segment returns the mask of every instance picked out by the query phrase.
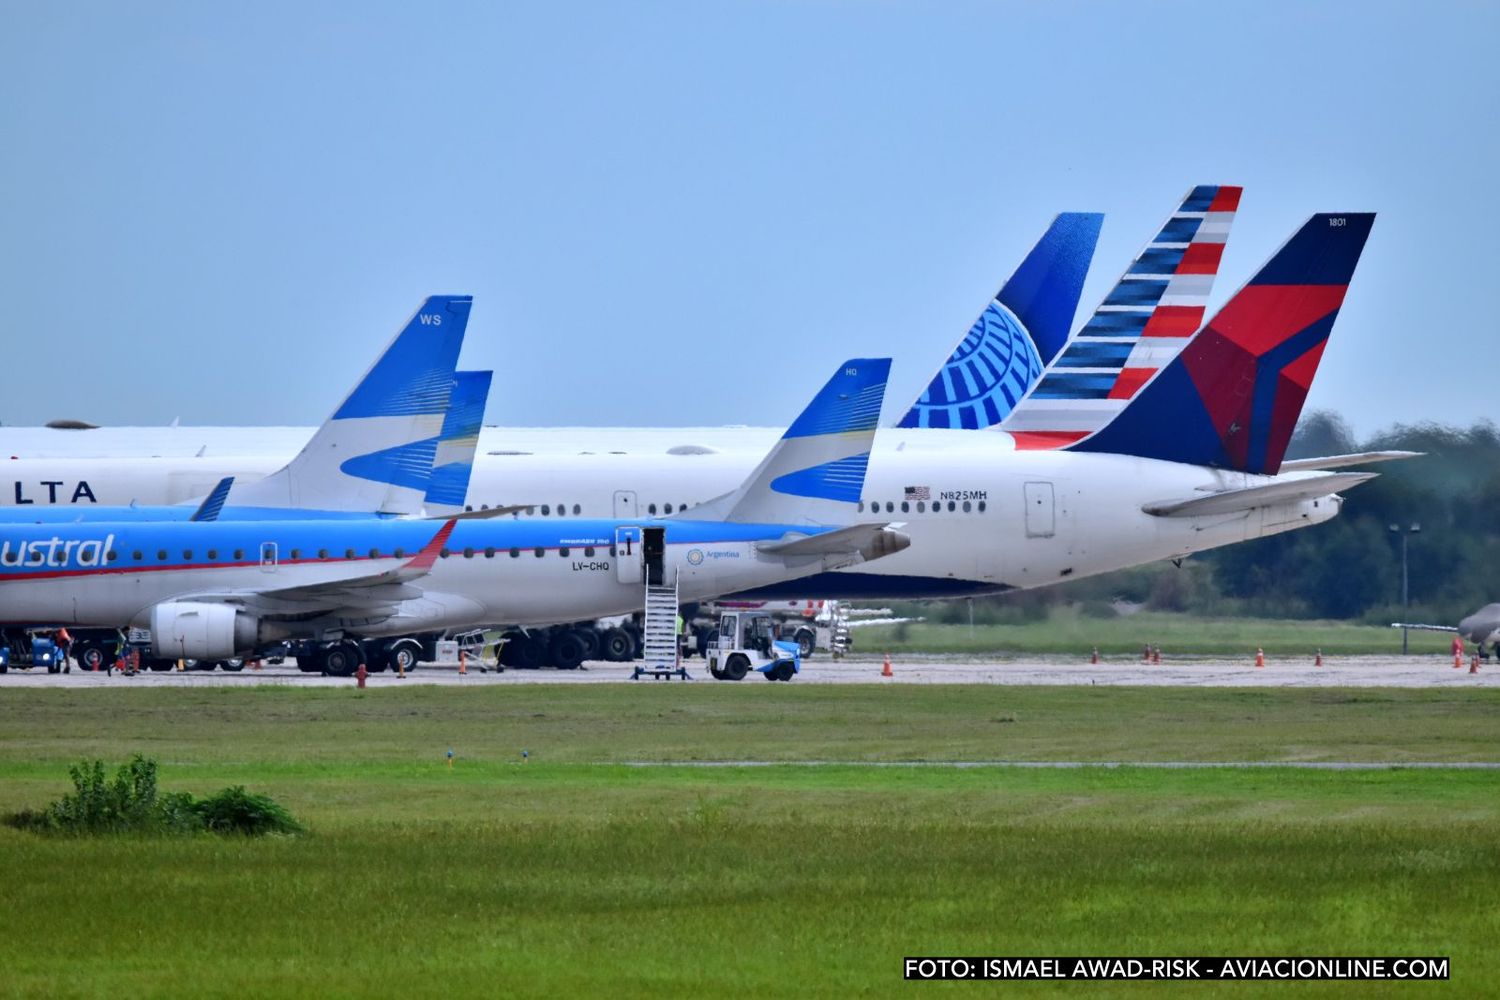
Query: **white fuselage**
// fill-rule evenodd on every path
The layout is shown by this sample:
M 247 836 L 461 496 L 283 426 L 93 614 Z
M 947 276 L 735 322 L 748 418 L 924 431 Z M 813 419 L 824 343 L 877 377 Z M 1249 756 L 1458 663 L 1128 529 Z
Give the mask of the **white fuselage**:
M 1169 558 L 1313 524 L 1336 516 L 1340 502 L 1336 495 L 1210 516 L 1166 517 L 1144 514 L 1142 506 L 1275 481 L 1266 477 L 1117 455 L 1052 451 L 1017 451 L 1006 433 L 887 428 L 879 431 L 866 478 L 862 519 L 898 522 L 913 544 L 903 552 L 774 592 L 780 596 L 844 598 L 952 596 L 994 590 L 1034 587 Z M 531 517 L 631 518 L 673 513 L 734 489 L 751 472 L 779 433 L 765 428 L 659 430 L 593 429 L 519 431 L 485 428 L 468 493 L 472 507 L 532 504 Z M 283 464 L 300 443 L 291 429 L 274 429 L 283 450 L 261 455 L 14 459 L 0 485 L 0 501 L 93 506 L 86 497 L 70 504 L 82 485 L 97 504 L 173 504 L 203 496 L 222 475 L 262 476 Z M 57 432 L 86 438 L 97 431 Z

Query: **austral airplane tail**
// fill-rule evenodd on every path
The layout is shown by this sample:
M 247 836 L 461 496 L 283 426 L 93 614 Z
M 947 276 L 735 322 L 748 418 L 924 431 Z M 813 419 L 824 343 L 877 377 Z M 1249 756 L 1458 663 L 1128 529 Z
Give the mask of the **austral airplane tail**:
M 696 507 L 680 516 L 695 520 L 720 520 L 745 523 L 844 525 L 855 520 L 889 375 L 890 358 L 847 360 L 817 394 L 741 487 Z
M 471 296 L 432 296 L 424 302 L 358 384 L 296 457 L 286 466 L 261 480 L 233 484 L 227 504 L 233 508 L 261 508 L 399 515 L 421 514 L 454 382 L 456 364 L 473 301 Z
M 1085 325 L 1040 376 L 1028 394 L 998 427 L 1013 435 L 1018 449 L 1049 449 L 1077 441 L 1107 425 L 1155 373 L 1172 361 L 1200 328 L 1243 189 L 1236 186 L 1199 185 L 1191 189 L 1159 231 L 1134 260 Z
M 446 415 L 444 419 L 424 500 L 428 517 L 447 516 L 464 511 L 493 371 L 456 372 Z
M 904 428 L 920 427 L 982 429 L 1001 422 L 1066 343 L 1104 217 L 1097 213 L 1064 213 L 1057 216 L 1039 242 L 995 296 L 897 425 Z
M 1066 447 L 1071 450 L 1113 453 L 1274 476 L 1281 468 L 1286 449 L 1375 217 L 1373 213 L 1325 213 L 1312 216 L 1171 362 L 1161 368 L 1112 421 L 1089 436 Z

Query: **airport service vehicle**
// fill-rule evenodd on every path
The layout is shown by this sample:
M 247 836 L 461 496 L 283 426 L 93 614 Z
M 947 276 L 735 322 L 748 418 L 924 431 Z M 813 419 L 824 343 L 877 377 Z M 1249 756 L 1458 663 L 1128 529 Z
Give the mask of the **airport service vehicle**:
M 48 674 L 71 672 L 71 666 L 63 652 L 50 635 L 34 629 L 6 628 L 0 642 L 0 673 L 4 673 L 10 667 L 27 670 L 34 668 L 45 668 Z
M 750 671 L 760 672 L 768 681 L 790 681 L 800 670 L 800 651 L 796 642 L 776 638 L 776 624 L 771 615 L 760 611 L 727 611 L 720 616 L 714 645 L 707 652 L 708 668 L 714 679 L 736 681 L 743 680 Z

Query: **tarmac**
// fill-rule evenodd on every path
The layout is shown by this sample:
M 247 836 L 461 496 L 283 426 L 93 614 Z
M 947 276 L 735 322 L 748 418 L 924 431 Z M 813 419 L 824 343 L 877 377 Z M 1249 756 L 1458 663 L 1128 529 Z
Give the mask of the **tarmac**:
M 1256 668 L 1252 658 L 1164 658 L 1159 666 L 1125 659 L 1094 664 L 1057 658 L 993 659 L 933 656 L 897 657 L 890 678 L 882 677 L 882 660 L 865 656 L 836 660 L 820 654 L 805 661 L 795 684 L 925 684 L 1092 685 L 1188 687 L 1391 687 L 1416 688 L 1500 686 L 1500 665 L 1482 661 L 1477 673 L 1470 674 L 1468 663 L 1455 670 L 1451 658 L 1428 656 L 1379 656 L 1325 657 L 1320 667 L 1309 658 L 1285 659 L 1268 656 L 1264 667 Z M 356 679 L 303 673 L 290 663 L 234 673 L 193 671 L 143 672 L 135 676 L 79 671 L 49 676 L 44 669 L 12 670 L 0 678 L 0 691 L 7 687 L 194 686 L 294 685 L 311 687 L 356 685 Z M 366 684 L 371 688 L 423 685 L 467 685 L 620 683 L 629 680 L 635 665 L 592 661 L 577 670 L 497 670 L 471 661 L 463 675 L 455 663 L 422 665 L 402 679 L 389 672 L 371 673 Z M 732 683 L 711 680 L 702 659 L 690 658 L 682 664 L 697 683 Z M 754 673 L 740 685 L 761 683 Z M 672 683 L 644 678 L 638 683 Z

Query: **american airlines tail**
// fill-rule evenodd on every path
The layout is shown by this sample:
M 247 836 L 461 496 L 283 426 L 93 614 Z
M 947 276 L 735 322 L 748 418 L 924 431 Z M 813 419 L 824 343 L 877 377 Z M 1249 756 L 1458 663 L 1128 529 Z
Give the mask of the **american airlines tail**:
M 1066 343 L 1104 217 L 1097 213 L 1065 213 L 1058 215 L 1044 235 L 982 313 L 897 426 L 981 429 L 1001 422 Z
M 472 303 L 471 296 L 434 296 L 427 299 L 340 406 L 291 463 L 261 480 L 233 484 L 227 504 L 239 508 L 279 508 L 406 515 L 421 513 L 455 377 L 455 369 Z
M 721 520 L 744 523 L 847 525 L 857 512 L 891 365 L 889 358 L 847 360 L 824 386 L 740 488 L 693 508 L 682 516 L 694 520 Z
M 1193 339 L 1189 345 L 1140 390 L 1112 422 L 1068 448 L 1072 450 L 1112 453 L 1268 475 L 1277 474 L 1324 349 L 1374 221 L 1374 213 L 1329 213 L 1313 215 Z
M 457 372 L 439 439 L 424 501 L 428 517 L 460 513 L 464 508 L 493 374 L 489 371 Z
M 1026 397 L 999 426 L 1014 437 L 1018 449 L 1047 449 L 1074 442 L 1107 425 L 1154 374 L 1171 361 L 1200 328 L 1242 192 L 1241 187 L 1200 185 L 1193 188 L 1155 236 L 1141 251 L 1090 319 L 1042 375 Z

